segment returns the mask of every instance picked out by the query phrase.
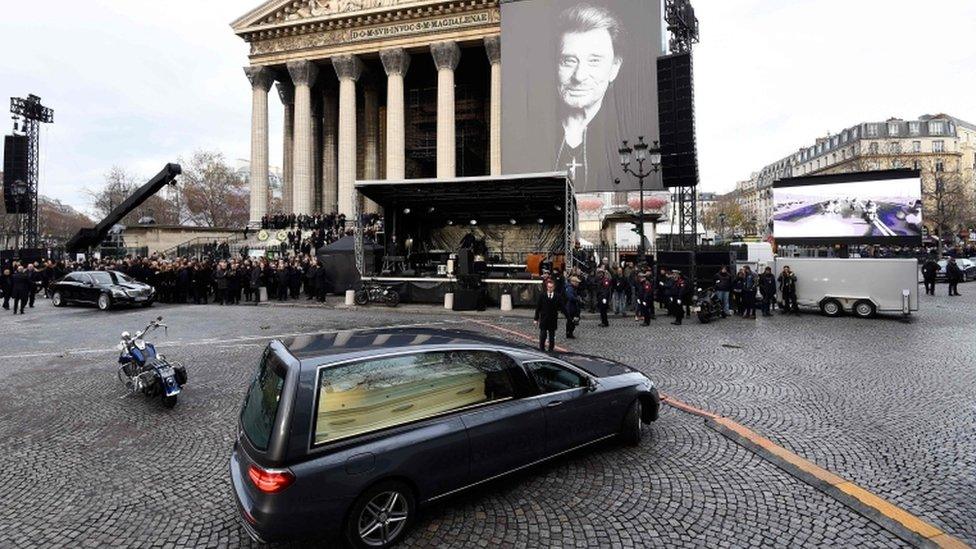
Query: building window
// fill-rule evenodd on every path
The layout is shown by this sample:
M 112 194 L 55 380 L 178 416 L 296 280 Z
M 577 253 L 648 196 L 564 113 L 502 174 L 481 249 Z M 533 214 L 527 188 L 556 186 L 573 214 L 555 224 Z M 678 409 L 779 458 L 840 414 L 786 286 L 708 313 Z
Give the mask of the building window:
M 945 130 L 945 126 L 944 121 L 938 120 L 934 120 L 928 122 L 929 133 L 933 135 L 942 135 Z
M 874 142 L 872 142 L 869 146 L 869 153 L 872 154 L 878 154 L 879 150 L 879 148 L 878 143 Z
M 932 148 L 933 152 L 938 153 L 945 152 L 945 144 L 943 140 L 935 140 L 932 144 Z
M 888 143 L 888 154 L 900 154 L 901 150 L 900 142 L 895 141 Z
M 913 168 L 916 170 L 920 170 L 920 163 L 918 160 L 914 160 L 913 163 Z
M 936 161 L 935 167 L 935 171 L 938 172 L 943 172 L 944 170 L 944 165 L 942 161 Z
M 889 123 L 888 126 L 888 131 L 889 135 L 894 136 L 898 135 L 899 133 L 899 124 L 897 123 Z
M 876 137 L 878 134 L 878 125 L 873 123 L 867 125 L 867 135 L 870 137 Z
M 916 140 L 917 141 L 913 141 L 913 152 L 918 153 L 922 152 L 921 151 L 921 142 Z
M 920 132 L 920 123 L 917 121 L 911 121 L 913 122 L 909 122 L 909 131 L 911 135 L 918 135 Z

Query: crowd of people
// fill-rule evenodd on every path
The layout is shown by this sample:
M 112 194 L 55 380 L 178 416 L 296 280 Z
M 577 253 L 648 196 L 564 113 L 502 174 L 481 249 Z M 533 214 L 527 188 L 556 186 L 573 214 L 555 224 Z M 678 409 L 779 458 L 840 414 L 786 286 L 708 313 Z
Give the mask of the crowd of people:
M 266 215 L 262 218 L 261 227 L 266 230 L 285 231 L 284 239 L 278 245 L 280 254 L 311 255 L 317 250 L 338 240 L 344 236 L 353 235 L 354 228 L 348 225 L 344 214 L 289 215 L 281 214 L 270 215 Z M 382 231 L 382 217 L 374 212 L 362 215 L 364 239 L 367 243 L 375 242 L 377 233 Z
M 612 316 L 630 317 L 646 326 L 662 312 L 673 319 L 672 324 L 681 325 L 685 316 L 690 314 L 697 296 L 695 281 L 689 279 L 680 271 L 661 268 L 656 272 L 648 265 L 625 262 L 618 266 L 611 265 L 608 258 L 604 258 L 597 267 L 588 270 L 577 267 L 565 274 L 557 269 L 544 273 L 544 290 L 536 302 L 535 321 L 540 330 L 540 350 L 552 350 L 560 312 L 565 317 L 565 338 L 574 339 L 582 311 L 599 312 L 600 327 L 608 327 Z M 728 267 L 722 267 L 708 288 L 716 293 L 722 305 L 723 316 L 735 316 L 755 320 L 757 306 L 764 316 L 770 316 L 777 306 L 777 294 L 781 298 L 783 314 L 798 314 L 796 274 L 787 266 L 776 276 L 768 266 L 758 275 L 745 265 L 733 275 Z

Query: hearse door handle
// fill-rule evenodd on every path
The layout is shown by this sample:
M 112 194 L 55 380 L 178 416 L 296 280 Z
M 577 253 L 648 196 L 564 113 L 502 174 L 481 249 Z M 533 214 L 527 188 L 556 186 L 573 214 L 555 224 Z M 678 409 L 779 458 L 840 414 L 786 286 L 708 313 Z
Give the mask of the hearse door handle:
M 562 405 L 562 401 L 556 400 L 557 401 L 552 401 L 547 404 L 546 407 L 550 408 Z

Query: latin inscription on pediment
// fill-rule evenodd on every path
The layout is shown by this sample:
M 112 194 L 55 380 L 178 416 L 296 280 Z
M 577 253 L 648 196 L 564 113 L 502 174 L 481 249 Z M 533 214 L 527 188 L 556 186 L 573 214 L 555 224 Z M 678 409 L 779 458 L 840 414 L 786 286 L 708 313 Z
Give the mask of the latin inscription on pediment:
M 349 13 L 418 3 L 419 0 L 299 0 L 288 5 L 283 9 L 268 17 L 262 23 L 271 24 L 284 21 L 292 21 L 328 15 L 345 14 Z

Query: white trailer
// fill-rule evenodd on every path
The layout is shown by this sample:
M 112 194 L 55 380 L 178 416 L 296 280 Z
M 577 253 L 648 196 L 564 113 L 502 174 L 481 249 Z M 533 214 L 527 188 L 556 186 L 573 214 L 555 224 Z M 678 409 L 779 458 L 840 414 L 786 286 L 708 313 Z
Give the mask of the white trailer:
M 831 258 L 789 258 L 777 257 L 775 261 L 775 274 L 779 277 L 784 266 L 789 266 L 797 278 L 797 305 L 804 308 L 817 308 L 829 316 L 838 316 L 846 311 L 863 318 L 871 317 L 878 313 L 897 313 L 908 315 L 918 311 L 918 265 L 914 259 L 853 259 Z

